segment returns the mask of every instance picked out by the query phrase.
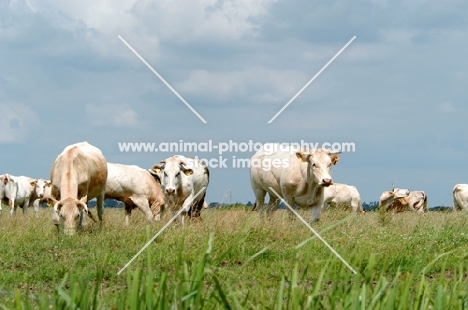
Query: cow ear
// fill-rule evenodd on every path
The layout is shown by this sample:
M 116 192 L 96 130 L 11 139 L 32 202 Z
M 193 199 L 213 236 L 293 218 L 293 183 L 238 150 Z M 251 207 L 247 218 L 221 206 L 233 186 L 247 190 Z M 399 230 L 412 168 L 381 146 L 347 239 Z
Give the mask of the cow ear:
M 46 186 L 49 187 L 52 185 L 51 181 L 46 181 Z
M 32 182 L 31 180 L 30 185 L 34 186 L 38 183 L 37 182 L 36 180 L 33 181 Z
M 184 174 L 188 176 L 192 175 L 193 174 L 193 170 L 191 169 L 187 169 L 183 170 Z
M 337 155 L 330 155 L 331 160 L 333 165 L 337 165 L 336 164 L 339 160 L 339 156 Z
M 296 151 L 296 155 L 299 160 L 303 162 L 305 162 L 309 159 L 312 154 L 311 154 L 307 152 L 302 152 L 298 151 L 297 153 Z
M 4 184 L 6 185 L 8 183 L 8 179 L 7 176 L 4 176 L 3 181 Z
M 158 174 L 160 173 L 162 169 L 162 165 L 157 164 L 153 165 L 149 170 L 151 173 L 151 171 Z

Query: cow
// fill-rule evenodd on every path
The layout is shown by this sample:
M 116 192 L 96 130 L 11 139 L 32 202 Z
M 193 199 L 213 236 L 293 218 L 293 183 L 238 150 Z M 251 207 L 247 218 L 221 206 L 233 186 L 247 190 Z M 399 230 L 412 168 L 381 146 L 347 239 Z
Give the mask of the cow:
M 453 211 L 468 211 L 468 184 L 456 184 L 453 189 Z
M 339 159 L 339 152 L 335 152 L 325 149 L 309 149 L 268 143 L 262 146 L 260 150 L 251 157 L 250 164 L 250 176 L 251 184 L 256 200 L 254 207 L 258 205 L 258 210 L 261 216 L 265 210 L 270 215 L 276 209 L 280 200 L 273 191 L 273 190 L 281 196 L 288 205 L 292 207 L 296 204 L 301 207 L 311 209 L 311 221 L 314 222 L 319 220 L 324 197 L 324 188 L 333 184 L 331 174 L 331 166 L 336 164 Z M 267 192 L 270 197 L 267 207 L 264 206 L 264 199 Z M 292 212 L 288 215 L 292 218 Z
M 384 191 L 381 196 L 379 202 L 379 208 L 382 212 L 391 210 L 393 203 L 398 199 L 408 197 L 410 193 L 409 189 L 406 189 L 392 188 L 392 191 Z
M 176 155 L 161 161 L 162 164 L 156 164 L 148 171 L 160 179 L 162 188 L 165 198 L 166 208 L 170 208 L 175 215 L 183 207 L 181 220 L 181 224 L 184 225 L 184 218 L 186 214 L 190 218 L 200 217 L 200 213 L 204 203 L 206 192 L 209 182 L 209 170 L 204 162 L 194 158 L 190 158 L 180 155 Z
M 165 199 L 161 189 L 161 185 L 156 178 L 151 175 L 149 171 L 134 165 L 126 165 L 111 163 L 107 163 L 108 173 L 105 192 L 105 199 L 114 199 L 125 203 L 125 213 L 126 211 L 125 225 L 128 226 L 131 213 L 134 208 L 139 208 L 146 216 L 149 221 L 158 220 L 160 212 L 164 209 Z
M 36 180 L 32 178 L 25 176 L 14 176 L 9 174 L 5 174 L 2 176 L 3 192 L 3 199 L 4 201 L 8 200 L 8 204 L 10 208 L 10 216 L 13 216 L 18 206 L 23 209 L 23 214 L 26 214 L 28 207 L 33 204 L 34 200 L 43 196 L 44 192 L 42 179 Z M 35 209 L 36 213 L 35 216 L 38 217 L 37 212 Z
M 8 199 L 5 195 L 5 191 L 4 176 L 6 175 L 0 175 L 0 216 L 2 213 L 2 205 L 4 204 L 8 204 Z
M 415 211 L 419 213 L 424 213 L 428 211 L 427 206 L 428 202 L 427 201 L 427 196 L 424 191 L 411 191 L 407 197 L 400 198 L 395 200 L 392 205 L 388 207 L 388 210 L 393 210 L 396 212 L 411 211 Z
M 39 209 L 40 204 L 45 203 L 49 203 L 49 198 L 51 198 L 51 193 L 52 183 L 48 180 L 38 179 L 37 182 L 36 186 L 36 190 L 41 190 L 42 188 L 43 193 L 42 195 L 38 195 L 38 197 L 34 200 L 33 204 L 33 208 L 37 218 L 37 216 Z M 50 205 L 48 206 L 52 206 L 54 205 Z
M 64 223 L 64 233 L 70 235 L 75 234 L 77 227 L 77 223 L 81 226 L 86 226 L 86 221 L 85 212 L 94 220 L 91 213 L 88 209 L 87 202 L 93 198 L 97 198 L 97 211 L 100 224 L 102 224 L 103 210 L 103 205 L 108 171 L 106 160 L 101 151 L 94 146 L 86 142 L 80 142 L 66 147 L 61 154 L 58 155 L 51 169 L 50 178 L 52 185 L 51 196 L 50 200 L 54 203 L 53 222 L 58 228 L 61 223 Z
M 352 211 L 357 214 L 360 213 L 364 213 L 364 212 L 360 195 L 356 187 L 345 184 L 338 183 L 334 183 L 329 186 L 324 188 L 324 202 L 323 206 L 327 205 L 327 204 L 344 207 L 345 208 L 351 208 Z

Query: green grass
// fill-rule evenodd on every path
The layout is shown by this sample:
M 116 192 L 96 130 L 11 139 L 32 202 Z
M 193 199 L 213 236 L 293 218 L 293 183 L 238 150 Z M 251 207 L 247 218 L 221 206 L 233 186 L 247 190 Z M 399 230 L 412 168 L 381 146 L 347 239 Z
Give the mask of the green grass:
M 106 208 L 102 229 L 91 221 L 85 230 L 72 237 L 57 234 L 50 215 L 50 210 L 42 209 L 38 220 L 29 212 L 25 217 L 20 213 L 12 218 L 5 211 L 0 219 L 0 309 L 65 309 L 167 309 L 173 307 L 179 309 L 302 309 L 306 308 L 369 309 L 462 309 L 468 307 L 468 214 L 435 212 L 423 216 L 415 213 L 389 214 L 383 222 L 376 211 L 360 216 L 337 210 L 324 211 L 320 222 L 312 226 L 359 272 L 355 275 L 297 220 L 290 222 L 285 211 L 277 211 L 271 220 L 262 223 L 256 214 L 241 207 L 222 210 L 203 210 L 201 221 L 190 222 L 184 227 L 172 225 L 145 250 L 120 276 L 116 274 L 165 223 L 148 224 L 142 215 L 135 211 L 129 227 L 124 227 L 124 210 Z M 304 211 L 303 215 L 307 220 L 310 214 Z

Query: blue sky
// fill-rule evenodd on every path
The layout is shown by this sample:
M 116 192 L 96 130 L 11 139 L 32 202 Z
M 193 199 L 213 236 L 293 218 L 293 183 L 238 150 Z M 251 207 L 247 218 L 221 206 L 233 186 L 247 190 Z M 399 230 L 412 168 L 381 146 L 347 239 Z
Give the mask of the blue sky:
M 356 152 L 342 154 L 340 162 L 332 170 L 333 181 L 356 185 L 364 201 L 378 200 L 381 192 L 395 186 L 427 191 L 430 205 L 452 205 L 452 187 L 457 183 L 468 183 L 467 99 L 468 91 L 468 3 L 464 1 L 213 1 L 97 1 L 51 1 L 18 0 L 0 2 L 0 173 L 48 178 L 51 164 L 66 145 L 86 140 L 100 148 L 108 161 L 150 167 L 172 153 L 119 153 L 118 142 L 201 142 L 205 141 L 268 142 L 355 142 Z M 207 195 L 208 201 L 221 201 L 226 191 L 231 189 L 232 201 L 246 202 L 254 199 L 247 169 L 211 169 L 211 180 Z M 208 122 L 203 123 L 122 43 L 119 34 Z M 353 36 L 357 37 L 330 66 L 271 124 L 267 123 Z M 248 157 L 253 153 L 237 153 L 224 156 Z M 198 154 L 210 158 L 218 154 Z

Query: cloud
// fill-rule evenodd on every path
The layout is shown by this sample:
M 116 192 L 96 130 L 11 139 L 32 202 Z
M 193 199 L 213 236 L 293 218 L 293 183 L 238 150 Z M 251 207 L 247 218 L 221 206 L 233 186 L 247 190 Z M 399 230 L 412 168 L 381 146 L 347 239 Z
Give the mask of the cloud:
M 21 143 L 27 140 L 28 135 L 32 133 L 34 128 L 38 125 L 39 121 L 36 112 L 29 106 L 21 104 L 9 102 L 0 102 L 1 119 L 0 120 L 0 143 Z
M 93 126 L 102 127 L 106 127 L 110 126 L 115 127 L 135 127 L 138 123 L 139 118 L 138 114 L 127 105 L 125 104 L 86 104 L 86 113 L 88 118 L 90 119 Z
M 453 103 L 449 101 L 445 101 L 445 102 L 440 103 L 438 107 L 438 111 L 445 113 L 452 113 L 456 111 L 456 109 Z

